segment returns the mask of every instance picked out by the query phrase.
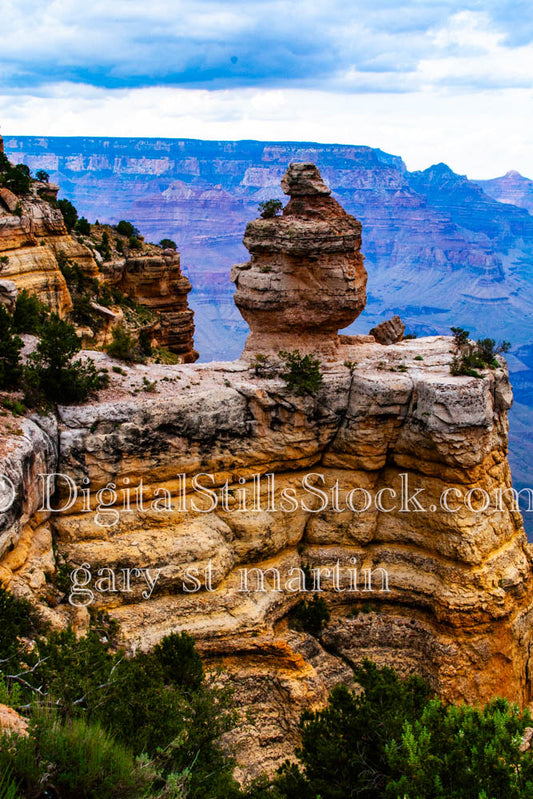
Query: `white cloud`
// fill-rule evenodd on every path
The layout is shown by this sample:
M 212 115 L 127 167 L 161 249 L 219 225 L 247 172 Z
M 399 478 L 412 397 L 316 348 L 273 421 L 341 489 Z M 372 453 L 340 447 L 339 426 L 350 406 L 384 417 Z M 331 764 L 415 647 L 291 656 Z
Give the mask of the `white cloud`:
M 533 43 L 516 47 L 506 47 L 504 34 L 500 31 L 494 30 L 489 19 L 485 13 L 462 12 L 451 17 L 448 24 L 435 33 L 434 40 L 436 51 L 432 57 L 420 60 L 418 67 L 418 73 L 423 85 L 429 86 L 442 85 L 474 85 L 489 87 L 521 86 L 528 87 L 533 86 Z
M 524 89 L 496 90 L 488 92 L 439 93 L 422 91 L 405 94 L 347 94 L 298 89 L 268 90 L 255 88 L 215 91 L 178 89 L 166 87 L 120 90 L 107 90 L 69 84 L 60 84 L 50 88 L 47 96 L 0 96 L 0 114 L 3 135 L 114 136 L 138 136 L 219 139 L 298 140 L 368 145 L 402 156 L 410 169 L 421 169 L 443 160 L 456 171 L 474 178 L 493 177 L 514 168 L 533 178 L 533 91 Z

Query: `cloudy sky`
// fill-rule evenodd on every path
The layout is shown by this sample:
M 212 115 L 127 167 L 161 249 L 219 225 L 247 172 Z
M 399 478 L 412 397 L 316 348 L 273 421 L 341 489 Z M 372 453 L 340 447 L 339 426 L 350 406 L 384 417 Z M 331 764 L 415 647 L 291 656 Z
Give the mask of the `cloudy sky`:
M 533 5 L 530 0 L 371 0 L 230 0 L 221 3 L 208 0 L 62 0 L 0 0 L 0 122 L 2 134 L 195 137 L 213 139 L 297 140 L 365 144 L 402 156 L 410 169 L 421 169 L 441 160 L 473 178 L 493 177 L 514 168 L 533 178 Z

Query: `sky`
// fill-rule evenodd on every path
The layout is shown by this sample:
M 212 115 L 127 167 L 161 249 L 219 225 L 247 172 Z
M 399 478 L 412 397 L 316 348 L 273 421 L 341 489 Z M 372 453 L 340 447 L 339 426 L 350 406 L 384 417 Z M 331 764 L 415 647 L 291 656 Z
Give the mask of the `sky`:
M 403 157 L 409 169 L 423 169 L 442 160 L 458 172 L 478 179 L 498 176 L 513 168 L 533 178 L 533 4 L 528 0 L 366 0 L 229 0 L 223 3 L 206 0 L 94 0 L 0 0 L 0 132 L 6 135 L 121 136 L 314 141 L 369 145 Z

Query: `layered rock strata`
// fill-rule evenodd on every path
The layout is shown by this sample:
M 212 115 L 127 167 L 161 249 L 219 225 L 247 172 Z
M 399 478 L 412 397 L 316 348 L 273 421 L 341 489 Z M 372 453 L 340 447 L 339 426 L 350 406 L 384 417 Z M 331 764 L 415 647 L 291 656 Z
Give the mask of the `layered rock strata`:
M 283 191 L 291 197 L 281 216 L 258 219 L 248 224 L 243 241 L 251 256 L 250 262 L 233 266 L 232 279 L 236 286 L 235 303 L 251 328 L 245 347 L 245 355 L 277 353 L 280 349 L 294 349 L 334 359 L 338 344 L 337 331 L 354 321 L 364 308 L 366 300 L 366 274 L 361 253 L 361 224 L 338 204 L 313 164 L 291 164 L 282 181 Z
M 265 266 L 275 257 L 280 279 L 265 291 L 280 326 L 274 338 L 254 303 L 258 283 L 241 277 L 255 273 L 261 282 L 257 259 L 237 274 L 237 291 L 252 328 L 246 358 L 232 363 L 132 366 L 110 371 L 110 384 L 91 405 L 59 408 L 57 434 L 51 422 L 36 418 L 16 432 L 14 419 L 0 450 L 0 473 L 10 475 L 18 493 L 0 537 L 2 580 L 19 593 L 31 593 L 49 620 L 86 629 L 89 604 L 105 610 L 119 622 L 122 642 L 130 651 L 150 648 L 171 631 L 189 631 L 209 665 L 224 667 L 219 679 L 235 686 L 241 721 L 224 742 L 236 754 L 242 779 L 273 771 L 298 742 L 298 719 L 303 708 L 321 707 L 335 683 L 354 681 L 352 668 L 366 657 L 404 673 L 420 673 L 444 699 L 484 702 L 498 693 L 524 705 L 531 700 L 532 563 L 520 515 L 514 504 L 507 455 L 507 412 L 513 398 L 504 361 L 481 377 L 451 376 L 452 339 L 432 336 L 383 346 L 370 336 L 337 336 L 338 325 L 358 308 L 363 290 L 355 220 L 322 215 L 331 207 L 316 171 L 291 167 L 286 180 L 295 212 L 294 226 L 305 253 L 315 246 L 316 262 L 294 261 L 292 265 L 328 285 L 331 322 L 319 331 L 305 318 L 289 340 L 283 317 L 280 285 L 295 286 L 287 301 L 293 313 L 301 300 L 311 312 L 313 299 L 301 281 L 290 282 L 287 217 L 253 223 L 253 231 L 266 231 Z M 278 375 L 258 376 L 248 357 L 265 340 L 272 349 L 287 340 L 290 349 L 314 342 L 323 358 L 323 383 L 315 395 L 295 396 Z M 319 638 L 290 629 L 290 609 L 314 590 L 326 600 L 332 616 Z M 59 472 L 54 517 L 41 519 L 32 509 L 35 464 L 26 453 L 41 452 L 42 469 Z M 58 557 L 78 572 L 69 593 L 56 608 L 45 577 L 56 569 L 50 527 Z M 339 293 L 342 280 L 349 289 L 345 307 Z M 101 367 L 110 361 L 104 354 L 91 354 Z M 311 241 L 317 228 L 323 254 Z M 354 281 L 345 279 L 350 262 Z M 47 446 L 44 431 L 57 448 Z
M 339 361 L 328 366 L 317 398 L 292 396 L 279 379 L 260 379 L 244 364 L 132 367 L 123 376 L 112 372 L 112 382 L 95 405 L 60 408 L 58 469 L 80 489 L 78 501 L 52 519 L 57 551 L 72 567 L 88 563 L 95 582 L 98 569 L 111 569 L 118 580 L 115 591 L 94 591 L 94 603 L 118 619 L 124 644 L 130 649 L 149 648 L 172 630 L 188 630 L 211 665 L 223 665 L 238 692 L 243 718 L 232 739 L 246 775 L 275 769 L 297 739 L 297 720 L 304 706 L 321 706 L 334 682 L 351 679 L 347 663 L 359 663 L 365 656 L 404 672 L 419 672 L 447 700 L 484 701 L 499 693 L 522 703 L 530 701 L 531 562 L 519 512 L 512 508 L 511 479 L 506 458 L 507 432 L 506 412 L 512 397 L 504 367 L 479 378 L 450 377 L 451 340 L 443 337 L 407 341 L 386 347 L 372 342 L 340 346 Z M 302 566 L 323 570 L 323 593 L 333 614 L 319 642 L 287 627 L 287 613 L 303 595 L 287 588 L 287 580 Z M 31 573 L 37 586 L 45 565 L 43 526 L 36 524 L 32 537 L 39 545 L 37 554 L 22 549 L 11 534 L 11 585 L 23 585 L 21 570 Z M 158 578 L 152 592 L 143 576 L 123 590 L 119 577 L 123 568 L 147 569 Z M 217 501 L 192 489 L 191 481 L 198 472 L 208 474 L 199 482 L 216 493 Z M 142 507 L 136 500 L 124 511 L 125 490 L 142 484 Z M 157 394 L 131 396 L 144 377 L 157 383 Z M 284 511 L 280 505 L 283 490 L 298 497 L 298 509 Z M 253 510 L 254 475 L 261 475 L 262 508 Z M 502 490 L 501 508 L 479 512 L 486 495 L 493 501 Z M 301 487 L 308 473 L 309 484 L 327 492 L 328 504 L 321 510 L 322 496 Z M 111 482 L 117 487 L 114 508 L 106 507 L 110 494 L 96 495 Z M 83 511 L 81 487 L 90 485 L 92 512 Z M 60 479 L 59 509 L 67 502 L 68 486 Z M 260 590 L 254 567 L 266 571 L 266 590 Z M 342 570 L 338 591 L 330 578 L 338 561 Z M 346 590 L 354 568 L 359 573 L 357 591 Z M 272 507 L 268 504 L 268 480 L 274 480 Z M 239 510 L 241 491 L 248 495 L 248 508 Z M 351 375 L 343 361 L 358 362 Z M 364 590 L 369 568 L 374 584 Z M 248 590 L 243 590 L 243 570 L 247 572 Z M 440 504 L 445 491 L 450 511 Z M 351 490 L 354 509 L 345 505 Z M 41 603 L 48 591 L 42 579 Z
M 194 312 L 189 308 L 187 298 L 192 287 L 187 277 L 182 274 L 179 254 L 171 249 L 166 249 L 157 254 L 152 254 L 136 257 L 131 255 L 126 258 L 118 286 L 128 296 L 136 300 L 139 304 L 156 312 L 158 317 L 158 322 L 152 332 L 156 342 L 179 356 L 183 363 L 193 363 L 199 356 L 194 347 Z
M 0 278 L 12 280 L 20 291 L 25 289 L 31 294 L 35 294 L 53 310 L 63 316 L 72 310 L 72 301 L 63 275 L 56 260 L 60 255 L 78 263 L 88 276 L 97 276 L 98 268 L 90 249 L 77 241 L 68 234 L 60 211 L 36 194 L 22 198 L 16 198 L 16 206 L 11 211 L 9 202 L 0 203 Z

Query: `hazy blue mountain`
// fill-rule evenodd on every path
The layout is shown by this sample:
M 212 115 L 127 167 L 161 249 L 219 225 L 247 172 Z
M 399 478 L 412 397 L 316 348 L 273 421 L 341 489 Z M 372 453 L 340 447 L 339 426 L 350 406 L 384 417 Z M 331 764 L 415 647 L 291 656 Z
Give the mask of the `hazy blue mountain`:
M 477 182 L 486 194 L 500 202 L 507 203 L 526 209 L 529 213 L 533 213 L 533 181 L 521 175 L 518 171 L 511 170 L 501 177 Z
M 15 160 L 48 170 L 63 192 L 90 221 L 116 222 L 123 217 L 133 222 L 149 240 L 175 238 L 182 255 L 182 264 L 194 286 L 190 301 L 196 312 L 196 344 L 203 360 L 233 358 L 240 353 L 247 329 L 233 304 L 229 272 L 232 264 L 248 259 L 241 241 L 247 221 L 256 216 L 258 202 L 273 197 L 284 198 L 278 182 L 290 161 L 314 161 L 341 204 L 363 222 L 363 250 L 369 275 L 367 308 L 351 329 L 362 333 L 391 314 L 400 313 L 410 332 L 421 334 L 448 332 L 451 325 L 465 326 L 474 335 L 510 340 L 514 346 L 510 361 L 517 402 L 511 418 L 513 467 L 516 483 L 525 484 L 533 472 L 533 445 L 529 441 L 533 427 L 533 215 L 533 182 L 513 172 L 495 180 L 474 183 L 441 163 L 419 172 L 409 172 L 400 158 L 369 147 L 301 143 L 235 142 L 165 139 L 14 137 L 5 139 L 6 152 Z

